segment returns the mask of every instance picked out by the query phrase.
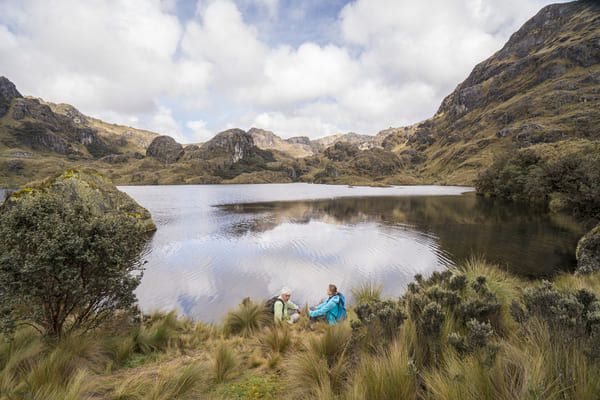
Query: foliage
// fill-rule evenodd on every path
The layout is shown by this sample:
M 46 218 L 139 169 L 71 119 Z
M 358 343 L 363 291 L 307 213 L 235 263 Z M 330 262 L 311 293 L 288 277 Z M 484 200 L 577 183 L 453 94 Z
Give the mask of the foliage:
M 505 154 L 479 175 L 475 185 L 478 193 L 509 199 L 549 204 L 553 208 L 559 210 L 565 210 L 580 216 L 600 219 L 600 157 L 583 156 L 579 154 L 566 154 L 553 161 L 546 161 L 537 156 L 530 149 L 512 154 Z
M 60 199 L 36 193 L 25 201 L 3 208 L 0 221 L 0 302 L 3 312 L 3 329 L 9 329 L 20 321 L 32 324 L 42 332 L 54 336 L 82 328 L 91 328 L 115 310 L 131 307 L 137 301 L 133 292 L 140 282 L 142 265 L 139 254 L 145 243 L 145 237 L 140 234 L 133 217 L 108 213 L 101 216 L 93 216 L 89 210 L 79 206 L 70 206 Z

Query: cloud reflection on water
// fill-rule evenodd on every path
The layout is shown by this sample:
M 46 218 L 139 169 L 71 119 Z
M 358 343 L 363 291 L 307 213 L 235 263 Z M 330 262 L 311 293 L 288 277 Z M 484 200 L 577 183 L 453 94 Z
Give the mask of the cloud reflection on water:
M 427 275 L 434 270 L 444 268 L 473 254 L 485 254 L 491 261 L 513 266 L 519 273 L 538 275 L 569 265 L 581 228 L 566 217 L 552 217 L 470 196 L 456 196 L 465 188 L 369 188 L 323 187 L 319 185 L 257 185 L 166 187 L 129 187 L 123 188 L 151 212 L 157 221 L 158 229 L 151 242 L 146 272 L 137 293 L 142 310 L 173 310 L 209 322 L 218 322 L 227 310 L 235 307 L 245 297 L 264 299 L 274 294 L 284 285 L 292 287 L 294 302 L 314 304 L 324 297 L 327 284 L 334 283 L 347 294 L 352 286 L 368 281 L 383 283 L 386 296 L 399 296 L 416 273 Z M 379 197 L 343 197 L 352 195 L 361 196 L 375 194 Z M 295 198 L 317 200 L 290 201 Z

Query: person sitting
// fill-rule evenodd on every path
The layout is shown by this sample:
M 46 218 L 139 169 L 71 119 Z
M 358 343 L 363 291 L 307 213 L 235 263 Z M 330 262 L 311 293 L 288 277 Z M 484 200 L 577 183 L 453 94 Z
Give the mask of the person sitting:
M 296 322 L 300 319 L 301 309 L 297 305 L 290 301 L 291 294 L 291 290 L 285 286 L 281 291 L 281 295 L 277 299 L 274 304 L 274 318 L 275 322 L 280 322 L 284 321 L 291 325 Z M 290 310 L 292 311 L 290 314 Z
M 346 318 L 345 301 L 343 294 L 339 293 L 336 286 L 330 283 L 327 290 L 328 299 L 324 302 L 315 307 L 311 307 L 311 311 L 308 313 L 312 322 L 318 321 L 327 322 L 331 325 L 335 325 L 339 321 Z

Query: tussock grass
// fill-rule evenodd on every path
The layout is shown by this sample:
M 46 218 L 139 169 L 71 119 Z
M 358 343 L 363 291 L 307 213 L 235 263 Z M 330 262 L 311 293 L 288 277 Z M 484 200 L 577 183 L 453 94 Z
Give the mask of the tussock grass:
M 272 320 L 271 316 L 267 313 L 263 304 L 253 302 L 250 298 L 245 298 L 239 306 L 237 310 L 233 310 L 228 312 L 225 318 L 224 327 L 225 334 L 238 334 L 245 337 L 248 337 L 257 333 L 262 326 L 269 324 Z
M 355 303 L 368 303 L 377 300 L 381 300 L 381 297 L 383 289 L 383 284 L 376 284 L 373 282 L 365 282 L 354 288 L 354 286 L 350 291 L 353 297 Z
M 214 371 L 214 378 L 216 383 L 221 383 L 225 381 L 232 373 L 237 365 L 237 360 L 235 355 L 232 349 L 224 342 L 220 342 L 215 350 Z
M 289 361 L 288 372 L 291 378 L 291 389 L 293 396 L 300 398 L 331 398 L 343 392 L 345 382 L 350 372 L 349 346 L 351 342 L 352 331 L 347 323 L 341 323 L 335 326 L 327 326 L 325 333 L 320 336 L 310 338 L 308 342 L 303 349 L 292 356 Z
M 394 342 L 390 347 L 379 354 L 367 356 L 361 361 L 350 379 L 351 385 L 348 392 L 347 399 L 351 400 L 372 399 L 395 399 L 400 400 L 417 398 L 416 375 L 417 370 L 410 356 L 408 347 L 404 343 Z
M 287 326 L 282 324 L 281 326 L 275 326 L 265 329 L 263 333 L 259 337 L 259 341 L 264 349 L 273 353 L 281 354 L 285 354 L 290 348 L 292 344 L 292 339 L 291 335 L 290 330 Z
M 177 317 L 175 313 L 155 313 L 138 321 L 124 315 L 92 334 L 73 334 L 55 342 L 45 341 L 32 328 L 20 327 L 12 341 L 0 336 L 0 399 L 264 399 L 287 398 L 310 399 L 596 399 L 600 398 L 600 301 L 600 274 L 585 276 L 564 274 L 557 277 L 553 285 L 520 280 L 479 258 L 472 258 L 450 271 L 437 271 L 428 280 L 418 275 L 400 300 L 385 300 L 376 295 L 372 284 L 363 285 L 364 300 L 371 303 L 361 313 L 359 304 L 348 314 L 354 316 L 334 326 L 319 324 L 311 331 L 304 314 L 298 324 L 274 326 L 260 304 L 247 300 L 227 315 L 223 328 Z M 381 325 L 393 331 L 391 335 L 377 335 L 369 328 L 375 315 Z

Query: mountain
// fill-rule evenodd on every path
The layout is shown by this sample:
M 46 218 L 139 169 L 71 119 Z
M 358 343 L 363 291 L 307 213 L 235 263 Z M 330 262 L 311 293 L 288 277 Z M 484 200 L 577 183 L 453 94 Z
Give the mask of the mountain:
M 595 157 L 600 148 L 600 4 L 596 1 L 576 1 L 547 6 L 515 32 L 501 50 L 475 67 L 466 80 L 444 99 L 436 113 L 429 119 L 407 127 L 390 127 L 373 136 L 350 133 L 333 135 L 314 140 L 304 137 L 282 139 L 274 133 L 256 128 L 246 131 L 233 129 L 220 133 L 204 144 L 182 146 L 171 138 L 146 131 L 110 124 L 85 116 L 70 105 L 48 103 L 32 97 L 23 97 L 8 79 L 0 77 L 0 185 L 12 187 L 70 168 L 92 169 L 111 178 L 117 184 L 253 183 L 272 182 L 305 182 L 378 185 L 419 183 L 470 184 L 499 157 L 528 149 L 544 159 L 570 153 L 585 157 Z
M 394 133 L 384 141 L 383 146 L 397 153 L 410 151 L 429 160 L 425 177 L 442 176 L 446 182 L 471 184 L 479 171 L 490 164 L 496 155 L 529 147 L 543 153 L 551 151 L 560 152 L 578 142 L 597 141 L 599 137 L 600 115 L 600 4 L 595 1 L 576 1 L 547 6 L 522 26 L 496 54 L 476 66 L 471 73 L 443 102 L 433 117 L 415 126 L 410 134 Z
M 66 104 L 55 104 L 31 97 L 24 97 L 19 93 L 14 84 L 4 77 L 0 77 L 0 154 L 5 156 L 14 153 L 54 153 L 64 156 L 75 156 L 96 158 L 115 153 L 132 152 L 143 152 L 157 134 L 151 132 L 110 124 L 85 116 L 74 107 Z

